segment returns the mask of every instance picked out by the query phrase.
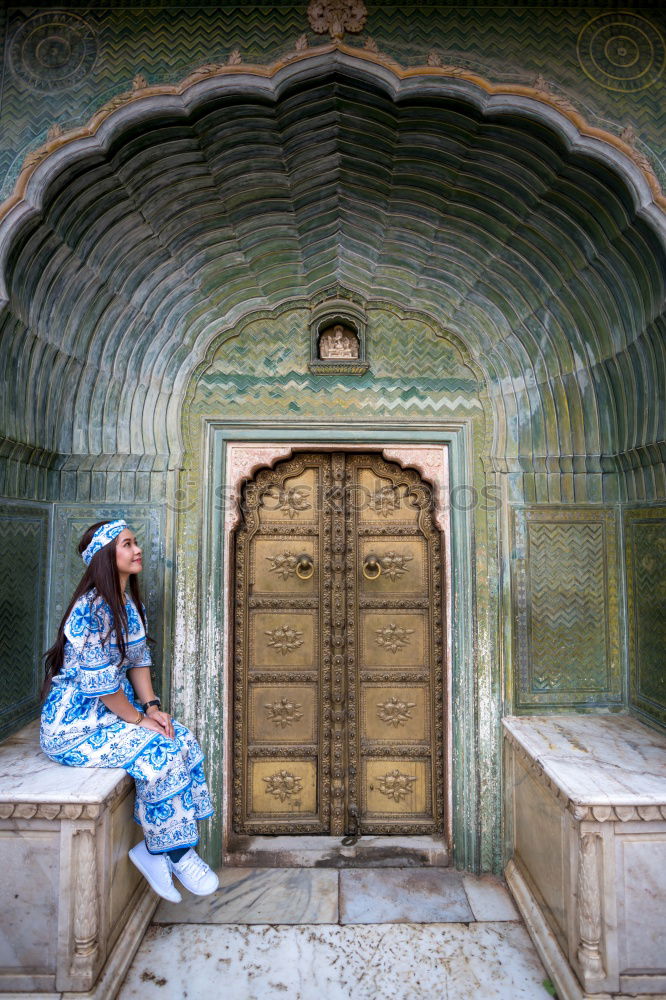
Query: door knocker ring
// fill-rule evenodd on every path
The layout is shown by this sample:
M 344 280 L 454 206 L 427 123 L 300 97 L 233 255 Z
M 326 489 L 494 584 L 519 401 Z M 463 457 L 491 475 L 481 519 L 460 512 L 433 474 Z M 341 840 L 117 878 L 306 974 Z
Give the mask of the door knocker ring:
M 364 560 L 362 571 L 363 571 L 363 576 L 368 580 L 376 580 L 381 575 L 382 569 L 380 558 L 370 553 Z
M 308 554 L 302 554 L 298 556 L 296 567 L 296 574 L 300 580 L 308 580 L 314 575 L 314 563 L 312 557 Z

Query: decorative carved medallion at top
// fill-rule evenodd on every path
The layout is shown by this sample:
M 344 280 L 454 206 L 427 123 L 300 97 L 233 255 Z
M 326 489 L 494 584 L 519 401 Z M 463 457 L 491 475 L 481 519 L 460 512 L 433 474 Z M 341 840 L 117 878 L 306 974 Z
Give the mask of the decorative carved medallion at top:
M 302 779 L 298 776 L 291 773 L 286 770 L 281 770 L 271 775 L 262 779 L 266 784 L 266 792 L 283 802 L 298 793 L 302 791 Z
M 595 14 L 579 32 L 576 46 L 579 64 L 584 73 L 596 84 L 608 90 L 626 95 L 644 90 L 652 86 L 661 78 L 666 61 L 666 48 L 662 34 L 655 23 L 632 11 L 613 11 Z
M 332 39 L 341 40 L 344 36 L 346 31 L 357 33 L 363 29 L 367 19 L 367 10 L 362 0 L 311 0 L 308 6 L 307 15 L 312 28 L 317 34 L 322 34 L 328 31 Z
M 411 643 L 409 637 L 414 631 L 414 629 L 408 629 L 392 623 L 387 626 L 375 630 L 376 634 L 376 644 L 393 653 L 396 653 Z
M 302 705 L 298 703 L 292 703 L 287 697 L 283 697 L 270 704 L 266 704 L 265 707 L 269 721 L 272 721 L 276 727 L 283 729 L 302 719 L 303 716 L 301 711 Z
M 379 719 L 383 722 L 396 728 L 405 724 L 412 719 L 411 710 L 416 707 L 416 703 L 405 702 L 395 697 L 390 697 L 383 703 L 378 703 L 377 708 L 377 714 Z
M 279 651 L 282 655 L 286 655 L 303 645 L 303 633 L 292 628 L 286 624 L 264 632 L 268 638 L 268 646 L 272 647 Z
M 413 790 L 413 786 L 417 779 L 413 776 L 400 772 L 398 768 L 380 777 L 379 780 L 379 791 L 396 802 L 400 802 L 408 796 Z
M 400 499 L 395 487 L 386 485 L 381 487 L 368 497 L 368 504 L 370 508 L 382 517 L 387 518 L 392 515 L 399 508 Z

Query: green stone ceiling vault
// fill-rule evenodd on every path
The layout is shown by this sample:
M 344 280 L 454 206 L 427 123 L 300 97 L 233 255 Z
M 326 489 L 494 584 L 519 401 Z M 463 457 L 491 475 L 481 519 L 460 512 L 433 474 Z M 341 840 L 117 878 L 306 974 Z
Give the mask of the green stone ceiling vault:
M 214 341 L 253 313 L 308 301 L 340 285 L 367 299 L 423 313 L 461 343 L 484 374 L 496 418 L 492 454 L 496 468 L 591 471 L 614 468 L 616 462 L 647 464 L 664 459 L 666 221 L 644 174 L 614 146 L 579 132 L 568 116 L 538 100 L 490 92 L 467 80 L 415 74 L 402 79 L 378 62 L 340 51 L 301 58 L 270 75 L 230 72 L 167 94 L 139 98 L 102 119 L 95 134 L 64 144 L 41 162 L 0 225 L 1 274 L 0 353 L 3 372 L 0 418 L 5 437 L 59 454 L 130 457 L 148 468 L 181 462 L 181 407 L 189 381 Z

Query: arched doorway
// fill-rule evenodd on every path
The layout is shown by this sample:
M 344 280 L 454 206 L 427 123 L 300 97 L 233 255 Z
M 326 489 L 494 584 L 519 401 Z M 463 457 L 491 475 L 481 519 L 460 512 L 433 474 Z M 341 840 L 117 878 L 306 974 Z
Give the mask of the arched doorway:
M 242 490 L 243 521 L 236 533 L 234 604 L 234 832 L 252 834 L 328 833 L 334 836 L 369 834 L 444 834 L 445 785 L 444 730 L 445 640 L 442 546 L 434 520 L 432 491 L 418 475 L 371 452 L 304 453 L 257 474 Z

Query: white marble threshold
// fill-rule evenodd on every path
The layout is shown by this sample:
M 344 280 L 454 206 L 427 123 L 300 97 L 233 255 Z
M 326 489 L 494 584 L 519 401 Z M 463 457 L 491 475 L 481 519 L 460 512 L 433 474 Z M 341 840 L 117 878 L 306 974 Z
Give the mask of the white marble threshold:
M 371 868 L 420 866 L 431 867 L 447 867 L 450 861 L 448 847 L 443 837 L 425 835 L 381 836 L 363 835 L 355 844 L 345 846 L 340 837 L 322 836 L 260 836 L 232 835 L 225 849 L 224 864 L 234 866 L 254 866 L 307 868 L 311 867 L 354 868 L 366 865 Z
M 161 902 L 154 919 L 157 924 L 276 924 L 285 925 L 415 923 L 494 922 L 520 920 L 507 888 L 501 880 L 489 875 L 477 877 L 450 869 L 434 868 L 320 869 L 224 867 L 219 869 L 220 888 L 209 897 L 195 897 L 186 892 L 180 904 Z

